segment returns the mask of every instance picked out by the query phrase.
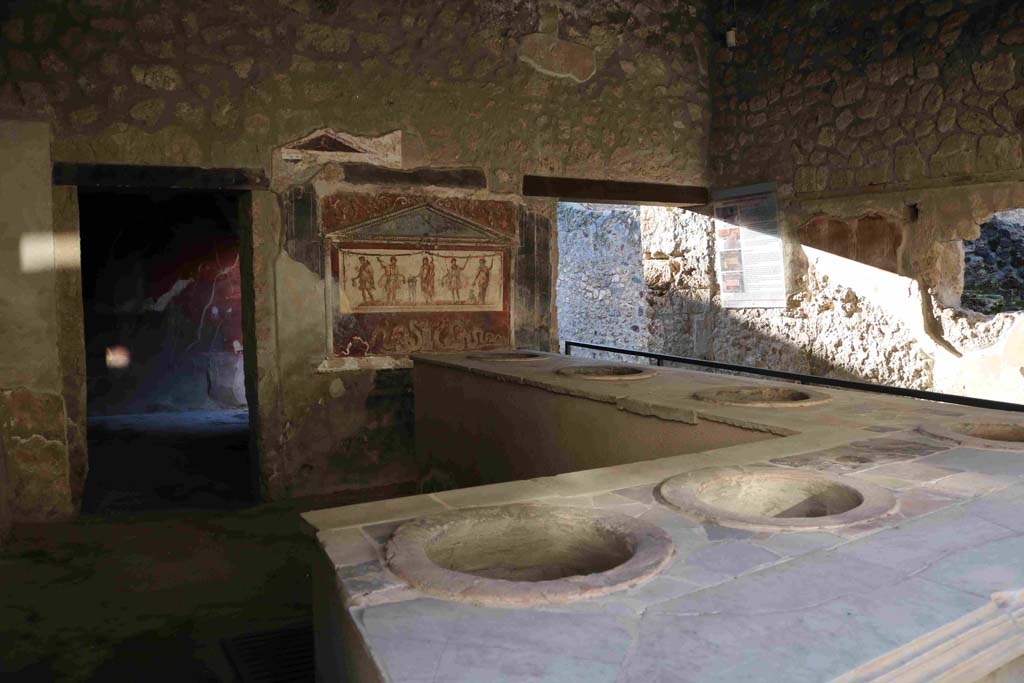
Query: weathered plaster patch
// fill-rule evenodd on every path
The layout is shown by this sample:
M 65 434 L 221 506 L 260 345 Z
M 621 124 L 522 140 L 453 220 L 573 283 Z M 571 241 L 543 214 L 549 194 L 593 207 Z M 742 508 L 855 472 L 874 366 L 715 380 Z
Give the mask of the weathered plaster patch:
M 519 59 L 543 74 L 559 78 L 568 78 L 579 83 L 589 80 L 596 72 L 596 60 L 594 50 L 587 46 L 560 39 L 557 36 L 543 33 L 535 33 L 524 37 L 520 45 L 518 53 Z

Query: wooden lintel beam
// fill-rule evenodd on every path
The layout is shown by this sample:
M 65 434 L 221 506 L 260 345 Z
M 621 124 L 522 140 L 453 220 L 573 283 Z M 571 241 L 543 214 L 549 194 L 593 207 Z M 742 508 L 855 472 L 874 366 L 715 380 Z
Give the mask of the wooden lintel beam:
M 258 169 L 177 167 L 163 166 L 104 164 L 87 164 L 55 162 L 53 166 L 53 184 L 58 185 L 73 185 L 81 187 L 227 190 L 264 189 L 270 186 L 263 171 Z
M 703 206 L 710 202 L 709 190 L 705 187 L 656 183 L 523 175 L 523 195 L 534 197 L 553 197 L 564 200 L 600 203 L 650 204 L 681 206 Z

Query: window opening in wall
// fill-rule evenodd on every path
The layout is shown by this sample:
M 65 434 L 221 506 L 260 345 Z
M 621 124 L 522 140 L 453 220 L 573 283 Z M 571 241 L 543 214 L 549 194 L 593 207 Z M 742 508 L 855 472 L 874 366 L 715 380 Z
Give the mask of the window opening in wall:
M 559 262 L 556 294 L 560 348 L 568 339 L 633 349 L 649 349 L 649 332 L 645 315 L 645 294 L 639 214 L 635 207 L 624 205 L 609 205 L 561 202 L 558 208 L 557 226 Z M 578 354 L 594 357 L 613 357 L 609 353 L 580 350 Z
M 964 242 L 964 285 L 961 301 L 961 307 L 989 315 L 1000 313 L 1024 310 L 1024 208 L 997 213 L 981 225 L 978 239 Z
M 85 512 L 192 507 L 228 507 L 249 502 L 252 497 L 249 446 L 249 420 L 243 368 L 240 242 L 242 193 L 179 191 L 120 191 L 80 189 L 79 198 L 86 356 L 89 469 L 82 505 Z
M 964 305 L 980 300 L 994 316 L 956 308 L 960 287 L 960 243 L 936 242 L 927 250 L 909 243 L 906 224 L 898 217 L 874 214 L 816 218 L 796 230 L 788 265 L 798 265 L 782 306 L 756 300 L 749 305 L 730 307 L 723 302 L 730 264 L 723 259 L 734 251 L 728 222 L 678 208 L 594 205 L 562 203 L 558 210 L 559 261 L 557 291 L 558 322 L 561 341 L 569 340 L 702 359 L 743 366 L 1024 404 L 1024 336 L 1024 314 L 1008 312 L 1022 309 L 1022 211 L 999 214 L 985 225 L 980 239 L 967 247 Z M 573 349 L 573 354 L 600 356 L 601 352 Z M 755 283 L 750 292 L 756 298 L 763 286 Z M 938 296 L 947 288 L 953 296 Z
M 561 345 L 570 340 L 677 355 L 706 357 L 705 313 L 710 299 L 713 279 L 711 222 L 705 216 L 679 208 L 561 202 L 558 209 L 558 238 L 559 258 L 557 288 L 558 327 Z M 581 349 L 572 353 L 592 357 L 615 357 L 606 353 Z M 633 356 L 622 360 L 637 361 Z

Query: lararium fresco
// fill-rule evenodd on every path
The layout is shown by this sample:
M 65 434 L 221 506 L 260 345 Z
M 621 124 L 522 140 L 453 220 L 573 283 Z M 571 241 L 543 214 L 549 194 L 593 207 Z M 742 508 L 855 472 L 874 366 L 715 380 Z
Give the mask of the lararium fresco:
M 465 251 L 418 249 L 339 249 L 338 310 L 343 313 L 383 313 L 405 311 L 465 311 L 502 311 L 504 304 L 503 290 L 504 270 L 502 251 Z
M 379 354 L 402 355 L 418 351 L 449 351 L 505 348 L 511 344 L 510 303 L 511 289 L 510 265 L 516 236 L 517 207 L 507 202 L 397 195 L 361 195 L 337 194 L 325 199 L 322 210 L 332 281 L 328 290 L 329 346 L 336 357 L 347 357 Z

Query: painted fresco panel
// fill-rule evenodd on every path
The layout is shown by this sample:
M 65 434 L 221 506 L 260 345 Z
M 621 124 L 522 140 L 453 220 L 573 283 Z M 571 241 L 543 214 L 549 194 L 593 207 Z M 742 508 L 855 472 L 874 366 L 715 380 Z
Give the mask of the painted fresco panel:
M 392 248 L 382 249 L 342 249 L 338 250 L 339 269 L 338 308 L 341 313 L 375 313 L 463 311 L 501 311 L 505 308 L 502 283 L 504 279 L 503 254 L 501 250 L 444 250 Z
M 385 200 L 358 195 L 337 195 L 324 199 L 322 213 L 330 258 L 330 320 L 334 356 L 401 355 L 419 351 L 452 351 L 505 348 L 512 345 L 510 311 L 512 254 L 515 236 L 515 205 L 500 202 L 406 197 Z

